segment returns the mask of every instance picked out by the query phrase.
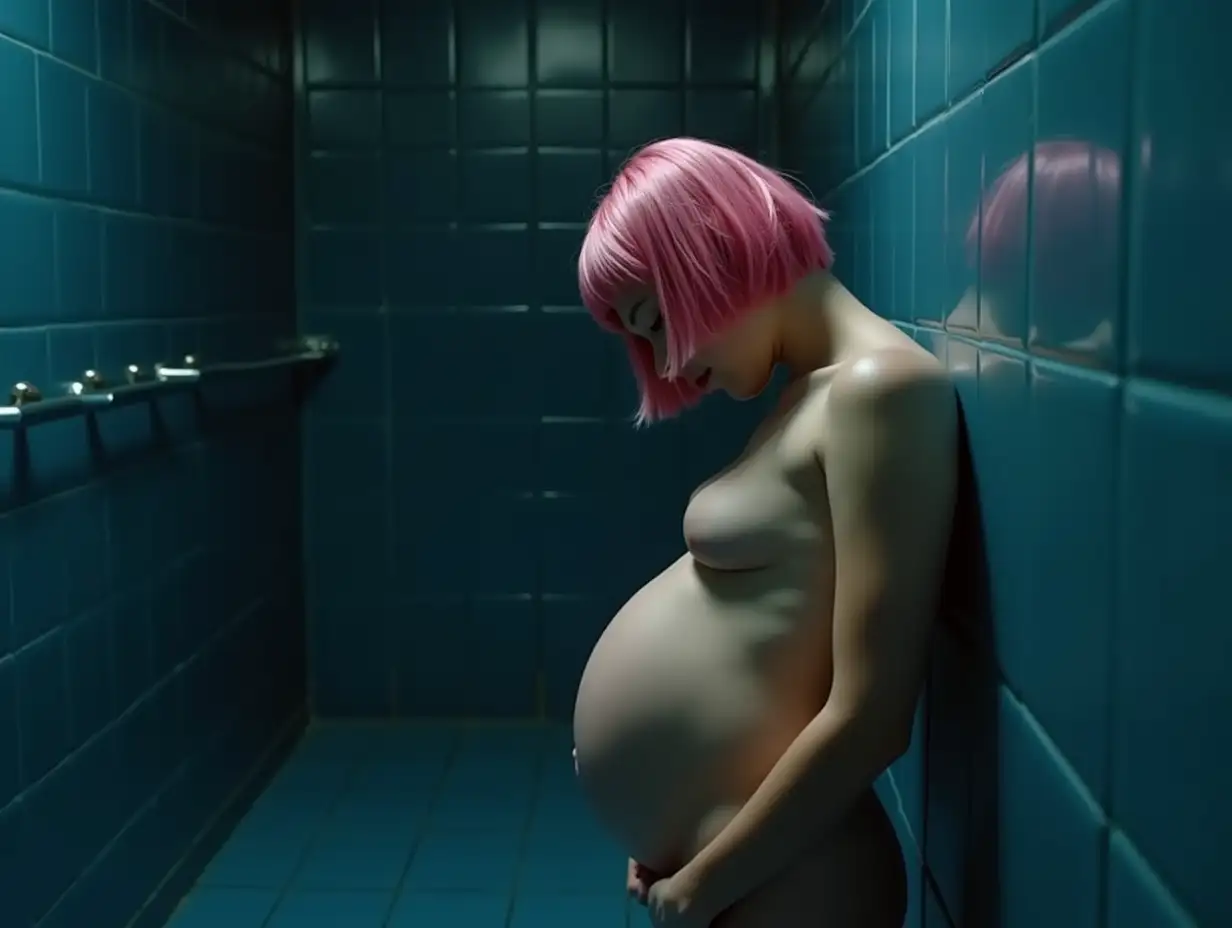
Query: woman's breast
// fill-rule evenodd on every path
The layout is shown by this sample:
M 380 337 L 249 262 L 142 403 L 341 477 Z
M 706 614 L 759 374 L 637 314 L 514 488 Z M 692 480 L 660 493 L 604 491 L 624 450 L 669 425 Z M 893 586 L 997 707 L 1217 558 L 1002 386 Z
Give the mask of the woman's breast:
M 755 570 L 799 557 L 801 553 L 816 551 L 824 536 L 816 516 L 797 488 L 765 457 L 755 455 L 714 476 L 694 492 L 684 514 L 682 527 L 691 554 L 701 563 L 722 571 Z
M 628 847 L 629 854 L 649 866 L 669 866 L 692 840 L 701 818 L 742 781 L 758 782 L 803 724 L 784 702 L 783 691 L 765 656 L 790 635 L 795 610 L 754 596 L 718 597 L 688 554 L 634 596 L 616 615 L 598 642 L 581 678 L 575 710 L 574 729 L 580 783 L 600 820 Z

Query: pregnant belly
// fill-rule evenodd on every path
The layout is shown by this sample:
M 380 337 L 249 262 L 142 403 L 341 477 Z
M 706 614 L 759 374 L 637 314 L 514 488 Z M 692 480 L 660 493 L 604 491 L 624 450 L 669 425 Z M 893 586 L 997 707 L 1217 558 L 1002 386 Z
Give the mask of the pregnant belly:
M 716 807 L 746 798 L 803 724 L 791 724 L 792 713 L 781 711 L 756 666 L 734 617 L 711 603 L 680 563 L 642 590 L 618 613 L 599 640 L 583 673 L 575 708 L 574 731 L 580 785 L 598 818 L 638 861 L 657 869 L 670 869 L 691 855 L 706 818 Z

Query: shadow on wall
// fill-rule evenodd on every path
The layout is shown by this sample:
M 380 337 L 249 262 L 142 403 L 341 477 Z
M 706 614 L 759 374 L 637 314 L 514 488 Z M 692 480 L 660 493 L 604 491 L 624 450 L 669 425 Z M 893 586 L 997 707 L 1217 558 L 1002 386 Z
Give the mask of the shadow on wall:
M 927 777 L 931 790 L 953 790 L 951 802 L 930 803 L 929 814 L 962 808 L 970 795 L 968 844 L 964 853 L 948 854 L 944 858 L 962 862 L 962 872 L 954 874 L 953 884 L 964 888 L 959 925 L 998 925 L 1000 894 L 997 851 L 999 847 L 998 817 L 1000 774 L 998 762 L 998 678 L 988 669 L 995 666 L 996 645 L 990 594 L 989 567 L 967 418 L 960 410 L 960 463 L 957 505 L 940 610 L 942 622 L 979 656 L 975 661 L 953 644 L 951 636 L 939 636 L 930 673 Z M 947 828 L 942 833 L 957 834 L 960 828 Z

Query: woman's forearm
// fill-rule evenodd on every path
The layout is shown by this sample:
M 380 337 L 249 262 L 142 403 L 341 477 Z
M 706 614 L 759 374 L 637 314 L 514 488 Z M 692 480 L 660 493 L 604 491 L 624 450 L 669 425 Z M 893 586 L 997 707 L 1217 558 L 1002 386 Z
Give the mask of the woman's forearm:
M 802 856 L 826 829 L 831 828 L 871 785 L 876 777 L 901 753 L 903 746 L 887 730 L 876 731 L 876 727 L 824 709 L 795 739 L 758 788 L 728 825 L 682 869 L 681 876 L 693 889 L 704 910 L 719 913 L 739 901 Z

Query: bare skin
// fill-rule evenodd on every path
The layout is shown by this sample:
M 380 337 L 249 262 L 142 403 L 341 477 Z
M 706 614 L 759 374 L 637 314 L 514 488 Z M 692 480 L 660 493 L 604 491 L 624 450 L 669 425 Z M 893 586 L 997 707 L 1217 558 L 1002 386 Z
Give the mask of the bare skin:
M 756 430 L 741 457 L 696 490 L 683 517 L 688 552 L 635 595 L 617 614 L 595 647 L 579 688 L 574 725 L 580 781 L 600 819 L 645 868 L 628 872 L 630 891 L 641 896 L 656 876 L 676 874 L 674 890 L 689 897 L 715 928 L 899 928 L 906 905 L 903 863 L 891 826 L 871 790 L 872 780 L 907 746 L 949 534 L 955 468 L 955 406 L 946 374 L 930 354 L 863 306 L 829 275 L 818 273 L 787 296 L 751 313 L 691 362 L 683 374 L 743 399 L 764 390 L 776 363 L 788 364 L 795 376 L 774 413 Z M 648 294 L 632 294 L 620 314 L 628 329 L 665 354 L 657 306 Z

